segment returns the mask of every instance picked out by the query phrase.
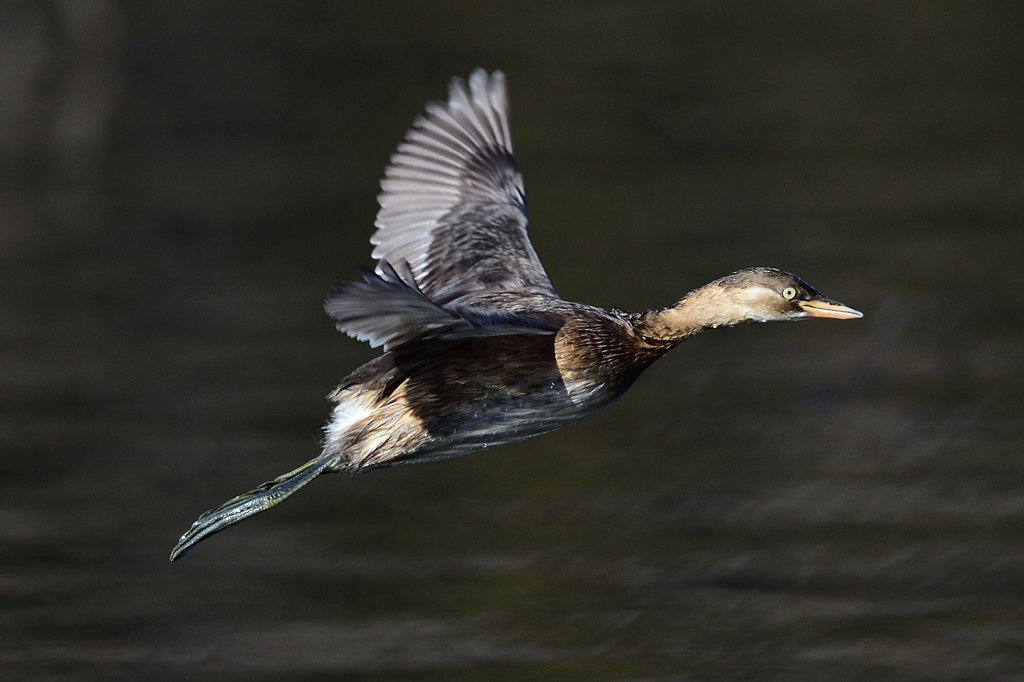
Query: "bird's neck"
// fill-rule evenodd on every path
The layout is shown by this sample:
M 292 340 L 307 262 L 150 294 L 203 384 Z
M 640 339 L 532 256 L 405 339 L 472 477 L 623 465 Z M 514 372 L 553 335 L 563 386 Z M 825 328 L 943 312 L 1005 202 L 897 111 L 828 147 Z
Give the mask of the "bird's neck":
M 704 287 L 692 291 L 675 304 L 666 308 L 647 311 L 639 315 L 635 325 L 638 333 L 648 341 L 672 346 L 704 330 L 738 324 L 749 320 L 747 307 L 730 295 L 728 290 L 720 287 L 714 282 Z

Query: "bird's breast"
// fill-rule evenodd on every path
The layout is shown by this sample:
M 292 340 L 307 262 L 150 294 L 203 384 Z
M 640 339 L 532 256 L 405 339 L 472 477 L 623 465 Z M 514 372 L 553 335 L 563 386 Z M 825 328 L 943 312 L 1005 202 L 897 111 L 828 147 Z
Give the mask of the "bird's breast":
M 625 324 L 601 318 L 570 321 L 561 329 L 555 339 L 555 360 L 568 396 L 582 410 L 589 412 L 597 411 L 615 401 L 657 356 L 644 351 L 639 340 Z

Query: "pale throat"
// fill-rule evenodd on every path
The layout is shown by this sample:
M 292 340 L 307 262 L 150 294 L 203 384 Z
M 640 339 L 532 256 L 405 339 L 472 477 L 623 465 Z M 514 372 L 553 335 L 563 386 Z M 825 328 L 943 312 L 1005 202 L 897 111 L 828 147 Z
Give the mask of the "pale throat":
M 659 310 L 646 312 L 642 317 L 644 334 L 663 342 L 677 342 L 706 329 L 730 326 L 746 322 L 767 321 L 768 315 L 764 312 L 776 294 L 766 287 L 720 287 L 713 283 L 688 294 L 673 306 Z

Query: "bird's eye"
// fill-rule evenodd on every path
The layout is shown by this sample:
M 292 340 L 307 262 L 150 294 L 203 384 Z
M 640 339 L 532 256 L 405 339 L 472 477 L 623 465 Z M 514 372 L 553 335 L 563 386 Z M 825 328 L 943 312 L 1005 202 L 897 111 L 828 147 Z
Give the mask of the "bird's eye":
M 786 287 L 782 293 L 783 297 L 787 300 L 791 300 L 795 298 L 797 293 L 796 289 L 793 287 Z

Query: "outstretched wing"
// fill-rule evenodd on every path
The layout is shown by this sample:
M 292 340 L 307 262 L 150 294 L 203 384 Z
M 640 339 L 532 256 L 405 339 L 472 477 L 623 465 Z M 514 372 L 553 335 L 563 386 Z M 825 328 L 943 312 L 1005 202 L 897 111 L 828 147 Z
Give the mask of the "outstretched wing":
M 516 334 L 520 335 L 553 334 L 558 331 L 558 325 L 529 316 L 491 308 L 443 307 L 429 300 L 415 284 L 406 264 L 401 275 L 385 260 L 378 264 L 379 274 L 363 269 L 364 282 L 349 282 L 337 287 L 325 303 L 325 310 L 336 322 L 339 330 L 360 341 L 368 341 L 372 347 L 384 346 L 385 352 L 429 341 L 438 351 L 448 344 L 471 338 Z
M 516 169 L 508 123 L 507 98 L 504 74 L 498 70 L 489 76 L 483 69 L 473 71 L 468 84 L 459 77 L 450 81 L 448 102 L 430 102 L 424 115 L 417 118 L 386 169 L 376 222 L 377 230 L 372 237 L 375 258 L 392 263 L 407 262 L 418 287 L 431 300 L 443 304 L 474 293 L 520 291 L 557 297 L 528 237 L 525 194 L 521 176 Z M 376 272 L 383 274 L 380 263 Z

